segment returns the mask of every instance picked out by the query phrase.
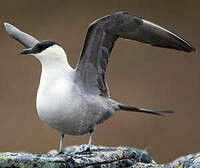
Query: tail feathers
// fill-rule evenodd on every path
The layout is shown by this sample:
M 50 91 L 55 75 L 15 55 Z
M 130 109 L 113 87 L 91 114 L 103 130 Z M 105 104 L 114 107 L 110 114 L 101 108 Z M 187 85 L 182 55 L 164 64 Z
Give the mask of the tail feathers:
M 141 108 L 139 108 L 135 107 L 122 104 L 119 104 L 120 109 L 123 110 L 137 112 L 141 112 L 151 114 L 163 116 L 167 116 L 169 114 L 174 112 L 172 111 L 166 111 L 152 110 Z

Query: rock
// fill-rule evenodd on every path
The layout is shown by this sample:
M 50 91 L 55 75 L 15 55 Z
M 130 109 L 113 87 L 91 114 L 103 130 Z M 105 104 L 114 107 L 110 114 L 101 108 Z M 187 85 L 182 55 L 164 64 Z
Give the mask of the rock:
M 64 149 L 65 153 L 57 156 L 51 154 L 55 154 L 55 151 L 51 151 L 50 153 L 46 154 L 41 154 L 19 153 L 9 153 L 11 152 L 4 153 L 0 153 L 0 168 L 19 168 L 23 167 L 30 168 L 34 168 L 38 167 L 43 168 L 78 168 L 82 167 L 89 168 L 105 168 L 110 167 L 114 168 L 116 167 L 121 168 L 125 167 L 130 168 L 185 168 L 190 167 L 195 168 L 200 167 L 200 153 L 194 154 L 189 155 L 184 157 L 181 157 L 170 163 L 166 164 L 156 164 L 156 162 L 152 161 L 151 156 L 147 151 L 141 150 L 135 148 L 129 147 L 112 147 L 92 146 L 92 153 L 90 154 L 85 153 L 81 153 L 86 147 L 86 145 L 82 145 L 80 146 L 76 146 L 68 147 Z
M 170 166 L 168 167 L 183 168 L 200 168 L 200 153 L 195 153 L 197 154 L 190 154 L 186 156 L 180 157 L 171 163 L 167 164 Z
M 101 167 L 129 167 L 133 165 L 138 162 L 149 163 L 153 162 L 152 161 L 151 155 L 146 151 L 137 149 L 136 148 L 126 147 L 108 147 L 96 146 L 92 146 L 92 154 L 86 155 L 77 155 L 73 156 L 69 161 L 68 159 L 68 166 L 71 167 L 75 166 L 76 167 L 85 167 L 90 166 L 101 165 Z M 71 155 L 73 155 L 73 153 L 80 153 L 80 152 L 85 150 L 86 149 L 86 145 L 80 145 L 82 146 L 77 146 L 69 147 L 65 148 L 65 152 Z

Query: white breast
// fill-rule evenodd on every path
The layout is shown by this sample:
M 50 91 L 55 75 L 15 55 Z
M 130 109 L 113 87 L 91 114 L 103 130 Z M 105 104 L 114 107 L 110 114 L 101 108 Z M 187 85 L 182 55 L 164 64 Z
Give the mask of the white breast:
M 71 71 L 70 76 L 68 72 L 64 73 L 64 74 L 56 72 L 56 73 L 48 71 L 52 75 L 44 74 L 43 70 L 41 77 L 40 85 L 38 90 L 37 97 L 37 103 L 36 101 L 38 116 L 39 114 L 40 119 L 50 127 L 55 129 L 62 133 L 73 135 L 79 135 L 84 134 L 90 131 L 91 127 L 94 127 L 94 122 L 88 114 L 88 109 L 87 103 L 83 100 L 85 99 L 81 96 L 81 92 L 73 82 L 73 71 Z
M 39 88 L 38 89 L 36 106 L 37 104 L 37 111 L 40 118 L 43 121 L 49 126 L 56 129 L 62 133 L 65 133 L 75 135 L 80 135 L 86 133 L 90 131 L 92 126 L 94 125 L 93 116 L 89 114 L 91 110 L 88 110 L 88 106 L 83 97 L 82 91 L 80 89 L 74 82 L 74 76 L 75 70 L 71 68 L 68 63 L 66 55 L 64 50 L 60 46 L 55 44 L 55 45 L 51 46 L 39 53 L 33 54 L 40 62 L 42 66 L 42 70 Z
M 43 51 L 42 53 L 36 54 L 34 56 L 39 59 L 42 65 L 42 72 L 40 81 L 40 85 L 38 89 L 36 106 L 37 104 L 37 111 L 40 118 L 45 123 L 50 127 L 55 129 L 62 133 L 73 135 L 81 135 L 87 133 L 97 125 L 95 124 L 101 123 L 104 119 L 108 118 L 107 110 L 104 106 L 104 102 L 95 96 L 94 98 L 90 95 L 88 95 L 83 91 L 81 87 L 77 85 L 74 81 L 75 74 L 75 70 L 70 67 L 67 61 L 64 51 L 61 47 L 55 45 Z

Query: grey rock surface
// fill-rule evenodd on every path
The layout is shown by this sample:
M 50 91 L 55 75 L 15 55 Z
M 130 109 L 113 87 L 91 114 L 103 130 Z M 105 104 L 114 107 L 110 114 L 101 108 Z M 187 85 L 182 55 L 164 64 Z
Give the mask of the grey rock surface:
M 167 164 L 170 166 L 168 167 L 183 168 L 200 168 L 200 153 L 195 153 L 197 154 L 190 154 L 186 156 L 179 157 L 179 158 L 173 161 L 174 162 Z
M 46 168 L 79 168 L 83 167 L 88 168 L 105 168 L 109 167 L 113 168 L 117 167 L 122 168 L 178 168 L 200 168 L 200 153 L 187 155 L 188 156 L 181 157 L 170 163 L 166 164 L 158 164 L 152 160 L 151 155 L 147 151 L 134 148 L 130 147 L 112 147 L 92 146 L 92 153 L 82 153 L 86 147 L 86 145 L 82 145 L 80 146 L 74 146 L 68 147 L 64 149 L 65 153 L 60 155 L 56 156 L 54 151 L 51 151 L 47 154 L 40 154 L 18 153 L 9 153 L 11 152 L 4 153 L 0 153 L 0 168 L 4 168 L 8 167 L 13 168 L 31 168 L 35 167 Z

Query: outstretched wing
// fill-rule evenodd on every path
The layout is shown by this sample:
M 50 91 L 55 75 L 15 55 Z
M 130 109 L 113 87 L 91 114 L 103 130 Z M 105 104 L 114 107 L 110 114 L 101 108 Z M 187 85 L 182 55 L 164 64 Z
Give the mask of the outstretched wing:
M 18 41 L 27 48 L 31 48 L 35 46 L 39 41 L 30 35 L 27 34 L 21 31 L 14 26 L 8 23 L 4 23 L 4 25 L 8 34 Z
M 106 67 L 108 63 L 108 59 L 111 52 L 114 44 L 116 40 L 120 37 L 122 38 L 134 40 L 148 44 L 159 47 L 171 48 L 184 51 L 189 52 L 195 51 L 195 49 L 188 43 L 176 35 L 161 27 L 157 25 L 136 16 L 130 14 L 126 12 L 120 12 L 98 19 L 89 26 L 86 38 L 79 62 L 76 69 L 77 78 L 81 81 L 84 88 L 88 93 L 94 94 L 98 94 L 105 97 L 109 96 L 107 87 L 104 79 L 105 77 Z

